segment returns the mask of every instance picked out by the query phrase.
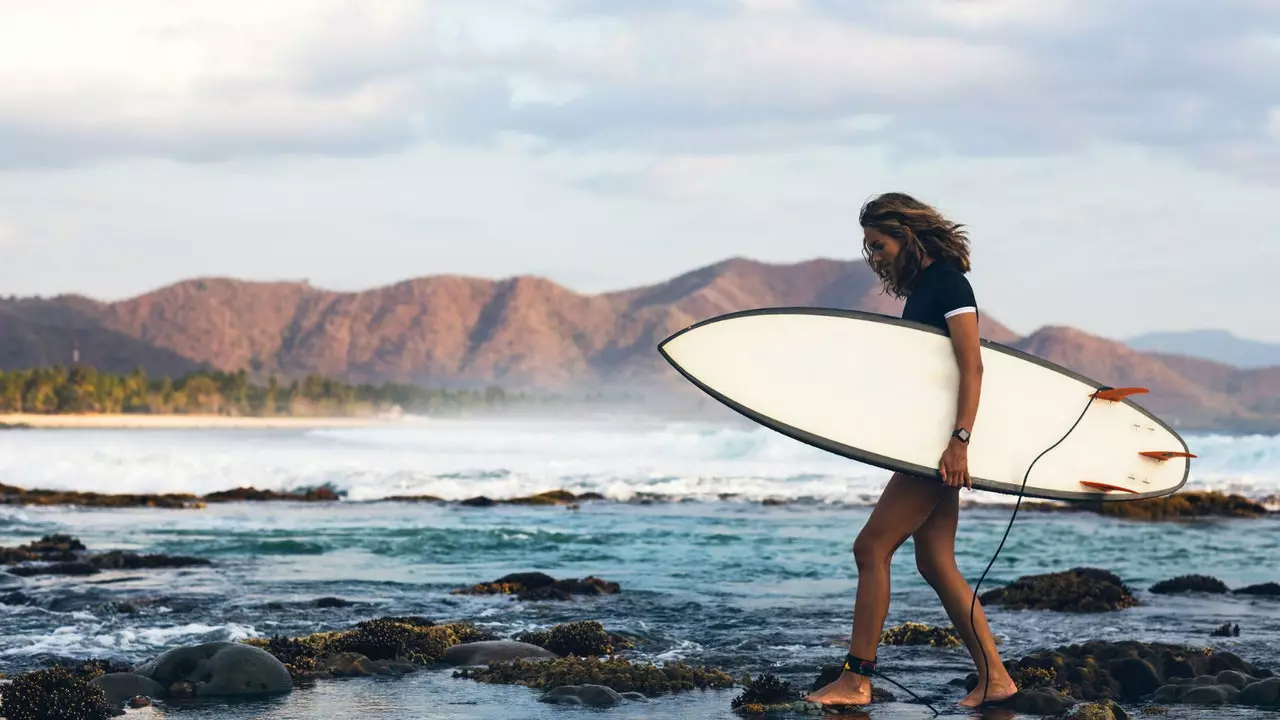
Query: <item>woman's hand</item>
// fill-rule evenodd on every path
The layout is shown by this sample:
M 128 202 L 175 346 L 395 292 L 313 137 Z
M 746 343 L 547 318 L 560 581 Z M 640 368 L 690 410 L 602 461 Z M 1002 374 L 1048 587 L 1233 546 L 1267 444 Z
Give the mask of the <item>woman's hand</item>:
M 967 463 L 967 445 L 953 436 L 949 442 L 939 462 L 939 469 L 945 484 L 949 487 L 972 489 L 972 482 Z

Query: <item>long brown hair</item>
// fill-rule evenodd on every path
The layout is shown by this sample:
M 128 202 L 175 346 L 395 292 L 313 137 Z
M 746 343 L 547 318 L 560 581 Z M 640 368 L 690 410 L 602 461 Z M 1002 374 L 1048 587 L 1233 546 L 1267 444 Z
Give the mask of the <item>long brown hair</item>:
M 878 267 L 871 263 L 871 252 L 864 244 L 863 253 L 868 263 L 880 278 L 886 292 L 899 299 L 909 295 L 914 286 L 926 256 L 937 262 L 945 262 L 966 273 L 970 270 L 969 241 L 963 225 L 949 221 L 937 210 L 904 193 L 889 192 L 871 199 L 862 206 L 859 217 L 859 224 L 897 239 L 901 249 L 896 259 L 890 265 Z

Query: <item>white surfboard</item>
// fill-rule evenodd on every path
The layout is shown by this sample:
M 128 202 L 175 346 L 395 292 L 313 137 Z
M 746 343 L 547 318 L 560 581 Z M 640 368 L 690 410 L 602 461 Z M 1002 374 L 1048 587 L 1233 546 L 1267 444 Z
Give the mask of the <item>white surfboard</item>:
M 704 392 L 756 422 L 810 445 L 885 469 L 938 477 L 938 464 L 955 425 L 959 372 L 950 338 L 936 328 L 890 316 L 825 308 L 767 308 L 727 314 L 697 323 L 666 338 L 657 349 L 670 364 Z M 967 454 L 973 487 L 1012 495 L 1020 492 L 1026 477 L 1025 496 L 1064 500 L 1129 500 L 1169 495 L 1185 485 L 1193 456 L 1180 436 L 1150 412 L 1127 399 L 1125 389 L 1116 390 L 1040 358 L 984 339 L 981 348 L 984 370 L 978 414 Z

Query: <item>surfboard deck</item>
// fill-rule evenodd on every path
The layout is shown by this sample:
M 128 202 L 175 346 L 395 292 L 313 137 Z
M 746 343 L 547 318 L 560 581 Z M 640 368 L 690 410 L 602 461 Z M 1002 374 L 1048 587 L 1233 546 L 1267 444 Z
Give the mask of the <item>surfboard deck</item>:
M 950 338 L 937 328 L 895 317 L 859 311 L 808 307 L 779 307 L 741 311 L 706 319 L 676 332 L 658 344 L 659 354 L 691 383 L 726 406 L 764 426 L 818 448 L 888 470 L 938 477 L 938 462 L 954 429 L 959 375 Z M 1029 466 L 1048 448 L 1062 441 L 1035 463 L 1026 482 L 1024 496 L 1055 500 L 1124 501 L 1171 495 L 1187 482 L 1192 455 L 1178 432 L 1129 398 L 1138 388 L 1109 394 L 1110 387 L 1042 358 L 984 339 L 981 344 L 984 372 L 979 408 L 967 455 L 974 489 L 1018 495 Z

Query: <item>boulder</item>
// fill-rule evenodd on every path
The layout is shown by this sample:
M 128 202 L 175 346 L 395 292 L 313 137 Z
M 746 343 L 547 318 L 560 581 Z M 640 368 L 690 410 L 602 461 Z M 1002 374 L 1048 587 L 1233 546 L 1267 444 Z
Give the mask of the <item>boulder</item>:
M 212 642 L 194 646 L 175 648 L 136 668 L 135 672 L 149 677 L 167 688 L 179 683 L 189 683 L 197 697 L 259 696 L 288 693 L 294 688 L 289 672 L 281 661 L 263 650 L 246 644 L 226 642 Z
M 142 696 L 154 699 L 163 699 L 167 697 L 167 688 L 148 676 L 133 673 L 108 673 L 95 678 L 88 683 L 101 688 L 110 704 L 114 706 L 121 706 L 136 696 Z
M 504 662 L 516 659 L 537 659 L 558 657 L 555 653 L 533 644 L 511 640 L 493 640 L 456 645 L 447 649 L 441 659 L 444 663 L 455 666 L 472 666 L 487 665 L 493 662 Z

